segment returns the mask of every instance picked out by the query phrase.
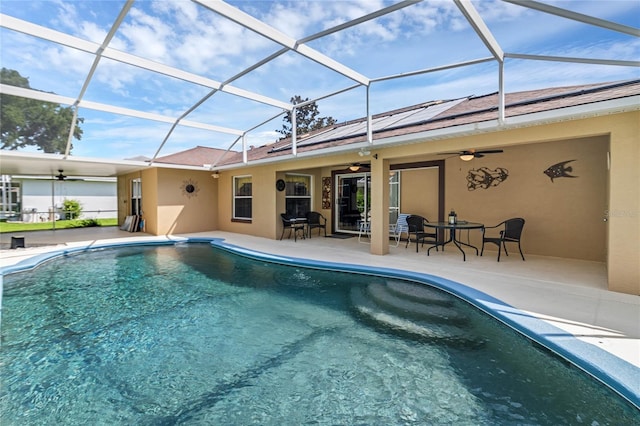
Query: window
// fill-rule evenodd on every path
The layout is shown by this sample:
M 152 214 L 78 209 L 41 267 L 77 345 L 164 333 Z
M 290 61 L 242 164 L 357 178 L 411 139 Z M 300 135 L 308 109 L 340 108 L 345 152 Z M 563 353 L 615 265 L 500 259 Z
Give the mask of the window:
M 20 183 L 11 181 L 10 177 L 6 175 L 2 175 L 2 182 L 1 205 L 0 219 L 5 219 L 15 217 L 21 210 Z
M 311 211 L 311 176 L 307 175 L 285 174 L 286 190 L 286 201 L 285 208 L 288 215 L 296 217 L 304 217 L 307 212 Z
M 241 219 L 248 220 L 252 219 L 252 180 L 251 176 L 238 176 L 234 178 L 234 187 L 233 210 L 233 219 Z
M 142 216 L 141 203 L 141 197 L 142 199 L 141 190 L 141 179 L 137 178 L 132 180 L 131 185 L 131 215 L 135 215 Z

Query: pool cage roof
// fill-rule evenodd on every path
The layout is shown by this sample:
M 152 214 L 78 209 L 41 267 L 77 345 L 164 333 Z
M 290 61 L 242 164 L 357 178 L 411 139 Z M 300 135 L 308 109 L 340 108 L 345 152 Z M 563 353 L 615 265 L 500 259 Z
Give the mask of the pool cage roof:
M 85 136 L 95 145 L 101 142 L 90 123 L 100 121 L 105 114 L 156 126 L 151 133 L 140 132 L 139 138 L 155 143 L 150 152 L 136 152 L 147 157 L 147 161 L 113 159 L 114 148 L 104 147 L 104 156 L 71 156 L 74 139 L 70 134 L 64 153 L 48 154 L 2 151 L 2 174 L 52 174 L 63 168 L 68 175 L 113 176 L 155 164 L 163 168 L 171 165 L 153 162 L 164 155 L 198 145 L 245 152 L 257 141 L 262 145 L 279 137 L 264 130 L 280 127 L 283 115 L 307 103 L 292 104 L 290 98 L 299 94 L 320 105 L 321 115 L 341 117 L 349 113 L 368 118 L 365 127 L 369 144 L 374 144 L 372 114 L 408 105 L 407 94 L 418 91 L 423 103 L 438 98 L 450 101 L 468 94 L 455 93 L 458 79 L 478 78 L 478 90 L 498 92 L 498 120 L 504 120 L 504 96 L 509 80 L 505 65 L 507 59 L 526 64 L 555 64 L 602 67 L 615 67 L 637 76 L 640 63 L 632 52 L 626 56 L 620 52 L 595 52 L 585 47 L 578 56 L 546 54 L 538 45 L 535 52 L 525 50 L 539 37 L 543 46 L 558 22 L 590 27 L 600 39 L 615 35 L 637 46 L 640 29 L 543 2 L 516 0 L 489 2 L 458 0 L 433 2 L 412 0 L 389 3 L 372 3 L 355 11 L 356 2 L 228 2 L 209 0 L 186 2 L 128 2 L 112 17 L 108 28 L 94 31 L 91 39 L 77 35 L 92 33 L 86 28 L 99 21 L 77 16 L 76 26 L 33 21 L 3 5 L 0 21 L 4 56 L 13 40 L 57 50 L 60 61 L 51 60 L 50 83 L 69 79 L 69 67 L 83 76 L 70 85 L 52 84 L 55 93 L 0 84 L 0 93 L 72 106 L 74 113 L 73 122 L 87 114 Z M 492 12 L 498 5 L 503 13 L 521 14 L 523 19 L 506 28 L 492 29 Z M 427 28 L 446 16 L 451 34 L 435 39 Z M 95 2 L 95 15 L 105 18 L 108 2 Z M 525 75 L 528 65 L 514 66 L 519 80 L 535 77 Z M 407 40 L 386 51 L 384 40 L 393 38 Z M 128 132 L 145 128 L 127 121 L 122 128 Z M 340 20 L 326 10 L 344 8 Z M 163 31 L 167 44 L 154 43 Z M 133 157 L 134 152 L 122 149 L 122 158 Z M 580 2 L 560 2 L 559 6 L 579 6 Z M 147 90 L 138 95 L 131 95 L 136 87 Z M 162 19 L 170 13 L 177 17 L 169 22 Z M 295 147 L 299 135 L 293 133 L 291 144 Z M 471 75 L 461 76 L 461 70 L 472 70 Z M 216 164 L 203 164 L 202 168 L 214 168 Z M 480 83 L 478 75 L 489 76 Z M 458 51 L 457 55 L 444 54 L 448 51 Z M 377 32 L 377 38 L 366 36 Z

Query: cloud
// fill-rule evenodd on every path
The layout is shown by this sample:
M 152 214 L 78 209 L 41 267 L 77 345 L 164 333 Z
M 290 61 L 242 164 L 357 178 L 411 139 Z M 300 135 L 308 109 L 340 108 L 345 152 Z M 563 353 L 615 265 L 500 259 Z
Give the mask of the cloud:
M 226 80 L 281 48 L 275 43 L 191 1 L 136 2 L 109 46 L 218 81 Z M 328 37 L 310 42 L 310 46 L 368 77 L 380 77 L 490 56 L 490 54 L 453 2 L 436 0 L 418 3 Z M 640 52 L 639 39 L 499 1 L 488 0 L 473 3 L 505 51 L 516 53 L 637 60 Z M 177 117 L 208 93 L 210 89 L 102 58 L 84 99 Z M 93 62 L 93 55 L 0 28 L 3 64 L 30 78 L 33 87 L 72 97 L 77 96 Z M 373 84 L 371 88 L 372 110 L 379 112 L 430 100 L 489 93 L 497 90 L 497 67 L 496 62 Z M 391 3 L 380 0 L 339 1 L 239 2 L 231 3 L 296 40 L 360 17 Z M 352 85 L 352 81 L 296 53 L 290 52 L 234 82 L 233 86 L 287 101 L 294 95 L 315 98 Z M 82 2 L 57 0 L 46 2 L 4 2 L 2 12 L 101 44 L 122 7 L 122 2 Z M 93 151 L 100 156 L 130 157 L 141 154 L 153 155 L 171 125 L 89 112 L 83 140 L 75 145 L 74 154 Z M 637 67 L 596 66 L 507 59 L 505 67 L 506 89 L 510 91 L 638 77 Z M 280 110 L 218 92 L 187 119 L 246 130 L 277 114 Z M 551 4 L 637 27 L 638 4 L 630 1 L 604 2 L 553 1 Z M 360 88 L 319 102 L 321 114 L 343 121 L 365 115 L 365 88 Z M 169 153 L 176 148 L 231 143 L 235 136 L 179 127 L 166 144 Z M 249 133 L 249 144 L 260 145 L 276 138 L 280 117 Z
M 153 17 L 140 11 L 138 8 L 132 8 L 129 13 L 130 21 L 122 24 L 119 30 L 119 35 L 127 40 L 129 45 L 130 53 L 153 60 L 161 62 L 163 58 L 167 56 L 168 52 L 168 40 L 172 33 L 171 28 L 158 17 Z

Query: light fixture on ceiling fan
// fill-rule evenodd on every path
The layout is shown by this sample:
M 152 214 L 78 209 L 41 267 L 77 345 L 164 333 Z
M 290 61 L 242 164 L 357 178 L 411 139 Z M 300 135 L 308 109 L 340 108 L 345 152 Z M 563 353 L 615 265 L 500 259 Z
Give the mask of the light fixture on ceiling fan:
M 500 149 L 490 150 L 479 150 L 472 149 L 456 152 L 439 153 L 442 155 L 457 155 L 463 161 L 470 161 L 476 158 L 481 158 L 488 154 L 501 153 L 504 151 Z
M 361 163 L 357 162 L 355 163 L 351 163 L 348 167 L 348 169 L 352 172 L 357 172 L 359 171 L 366 172 L 370 171 L 370 163 Z

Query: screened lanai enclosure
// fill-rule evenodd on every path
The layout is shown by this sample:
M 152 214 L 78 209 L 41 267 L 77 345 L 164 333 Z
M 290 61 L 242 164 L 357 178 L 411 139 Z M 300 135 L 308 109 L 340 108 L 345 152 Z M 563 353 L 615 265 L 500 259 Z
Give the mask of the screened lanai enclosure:
M 2 2 L 1 19 L 2 67 L 15 70 L 29 79 L 29 88 L 2 82 L 0 93 L 72 107 L 73 113 L 69 127 L 81 122 L 83 136 L 78 141 L 70 131 L 65 148 L 48 155 L 38 155 L 37 147 L 27 145 L 2 152 L 2 174 L 51 175 L 60 168 L 69 176 L 115 176 L 152 164 L 158 157 L 198 145 L 243 153 L 242 162 L 249 163 L 251 147 L 278 140 L 283 116 L 305 105 L 290 103 L 294 95 L 318 104 L 321 113 L 342 122 L 366 115 L 367 144 L 373 145 L 371 118 L 375 113 L 427 101 L 496 92 L 500 94 L 499 115 L 504 120 L 504 92 L 596 81 L 622 80 L 638 76 L 638 2 L 595 2 L 475 1 L 463 0 L 441 1 L 355 2 L 343 1 L 273 2 L 193 0 L 177 1 Z M 199 165 L 199 169 L 225 170 L 224 155 L 221 161 Z M 288 157 L 297 157 L 297 146 L 302 143 L 292 125 L 292 152 Z

